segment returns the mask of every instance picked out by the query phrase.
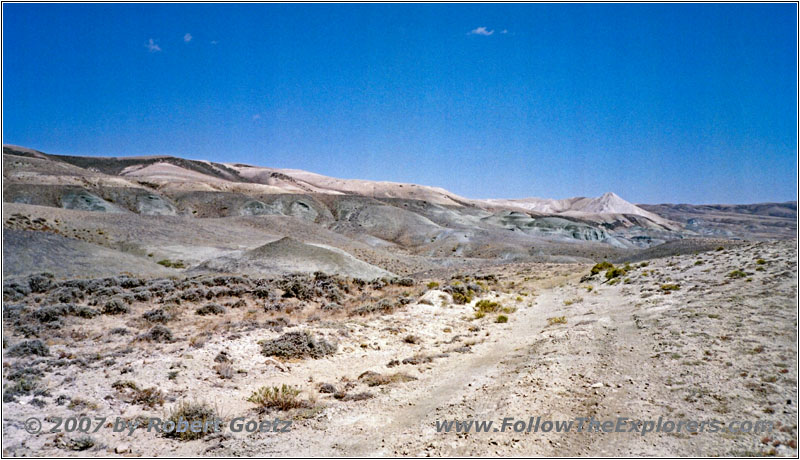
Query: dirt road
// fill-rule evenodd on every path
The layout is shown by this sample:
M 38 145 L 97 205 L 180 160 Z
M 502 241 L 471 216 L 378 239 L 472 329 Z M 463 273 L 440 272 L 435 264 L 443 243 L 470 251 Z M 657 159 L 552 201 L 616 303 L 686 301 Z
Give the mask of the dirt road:
M 743 254 L 718 255 L 713 270 L 700 271 L 692 257 L 659 260 L 632 276 L 629 284 L 578 283 L 579 273 L 542 289 L 531 307 L 516 312 L 507 328 L 492 333 L 485 342 L 472 347 L 472 353 L 453 356 L 414 383 L 328 421 L 323 435 L 309 431 L 305 442 L 290 445 L 306 454 L 363 456 L 378 455 L 450 456 L 475 455 L 745 455 L 760 453 L 796 455 L 796 347 L 795 280 L 788 274 L 761 272 L 749 282 L 726 280 L 729 266 L 744 266 Z M 707 422 L 704 432 L 619 433 L 533 432 L 444 433 L 436 432 L 436 420 L 492 420 L 497 428 L 507 416 L 526 421 L 532 416 L 547 420 L 569 420 L 581 417 L 615 421 L 619 418 Z M 710 432 L 713 419 L 725 424 L 737 421 L 770 421 L 776 424 L 772 433 Z M 645 271 L 659 282 L 667 280 L 682 286 L 669 295 L 642 280 Z M 551 325 L 547 318 L 565 316 L 566 323 Z M 586 284 L 595 284 L 590 293 Z

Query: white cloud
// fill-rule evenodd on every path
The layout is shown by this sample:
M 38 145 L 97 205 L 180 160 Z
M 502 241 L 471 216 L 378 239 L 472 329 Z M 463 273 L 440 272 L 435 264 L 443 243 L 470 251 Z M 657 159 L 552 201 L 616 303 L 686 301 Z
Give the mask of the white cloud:
M 191 34 L 190 33 L 186 33 L 183 38 L 183 39 L 185 43 L 189 43 L 192 39 L 193 38 Z
M 161 50 L 160 46 L 158 45 L 154 39 L 150 38 L 145 46 L 150 52 L 160 52 Z
M 499 33 L 503 34 L 507 34 L 508 32 L 508 30 L 506 29 L 503 30 Z
M 252 117 L 253 120 L 257 120 L 261 119 L 261 115 L 259 114 L 254 114 Z
M 212 40 L 210 43 L 213 45 L 217 45 L 218 43 L 218 41 L 216 40 Z
M 484 26 L 481 26 L 469 32 L 469 35 L 476 35 L 489 36 L 493 34 L 495 30 L 488 30 L 488 28 Z

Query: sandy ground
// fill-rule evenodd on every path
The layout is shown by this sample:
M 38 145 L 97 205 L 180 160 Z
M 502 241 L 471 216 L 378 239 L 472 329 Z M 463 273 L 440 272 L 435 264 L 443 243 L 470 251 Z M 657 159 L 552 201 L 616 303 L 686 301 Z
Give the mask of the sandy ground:
M 108 339 L 103 333 L 123 319 L 103 316 L 93 324 L 78 323 L 88 340 L 48 340 L 52 356 L 102 354 L 94 365 L 61 367 L 46 375 L 45 382 L 52 395 L 44 407 L 33 406 L 29 395 L 3 405 L 3 454 L 11 456 L 50 455 L 140 455 L 411 456 L 508 455 L 512 456 L 717 455 L 797 455 L 797 253 L 793 242 L 747 244 L 731 249 L 651 260 L 633 265 L 611 285 L 602 272 L 587 281 L 590 265 L 529 264 L 506 269 L 483 297 L 514 308 L 507 323 L 495 323 L 496 312 L 475 320 L 473 305 L 454 305 L 448 294 L 436 289 L 412 288 L 417 300 L 393 313 L 308 322 L 281 332 L 259 330 L 213 334 L 202 348 L 192 348 L 185 339 L 194 327 L 214 331 L 214 323 L 233 320 L 187 318 L 175 343 L 157 345 Z M 289 433 L 233 433 L 228 430 L 186 443 L 139 430 L 129 437 L 104 428 L 91 435 L 94 446 L 82 451 L 69 450 L 78 434 L 27 434 L 22 427 L 28 417 L 63 416 L 162 416 L 181 401 L 202 401 L 216 406 L 223 419 L 292 419 Z M 435 421 L 527 419 L 533 415 L 546 420 L 567 420 L 579 417 L 712 421 L 773 421 L 775 428 L 771 433 L 554 433 L 438 433 Z M 338 342 L 338 352 L 328 357 L 277 362 L 260 355 L 258 341 L 295 329 L 306 329 Z M 247 398 L 258 386 L 295 385 L 310 408 L 261 412 Z M 124 401 L 110 385 L 121 378 L 161 388 L 167 396 L 164 405 L 150 409 Z M 382 374 L 404 373 L 416 380 L 371 387 L 358 378 L 368 370 Z M 238 372 L 230 379 L 222 379 L 213 371 L 214 357 L 225 350 Z M 324 382 L 353 394 L 371 392 L 371 399 L 343 401 L 317 391 Z M 430 362 L 386 366 L 393 360 L 429 356 Z M 54 401 L 62 393 L 89 403 L 58 405 Z M 5 367 L 28 358 L 4 358 Z M 10 345 L 22 339 L 4 334 Z M 114 355 L 122 347 L 133 351 Z

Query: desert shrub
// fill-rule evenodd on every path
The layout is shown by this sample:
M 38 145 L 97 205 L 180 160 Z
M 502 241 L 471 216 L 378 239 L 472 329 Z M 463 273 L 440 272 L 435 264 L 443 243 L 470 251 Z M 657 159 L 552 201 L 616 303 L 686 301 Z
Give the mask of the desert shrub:
M 143 318 L 149 322 L 160 323 L 166 323 L 172 319 L 172 315 L 162 308 L 151 310 L 143 314 Z
M 135 392 L 131 401 L 131 403 L 141 405 L 148 407 L 153 407 L 163 405 L 164 401 L 164 396 L 160 389 L 153 387 L 150 388 L 142 389 Z
M 156 342 L 172 342 L 174 338 L 171 330 L 163 326 L 157 325 L 152 328 L 151 330 L 146 333 L 138 337 L 141 340 Z
M 416 344 L 420 341 L 419 337 L 411 334 L 404 336 L 403 341 L 405 343 L 412 344 Z
M 593 266 L 590 271 L 592 275 L 594 275 L 599 273 L 604 270 L 610 269 L 614 267 L 611 263 L 607 261 L 603 261 Z
M 475 304 L 474 308 L 476 312 L 487 313 L 491 313 L 499 311 L 503 307 L 500 303 L 487 300 L 488 299 L 484 299 L 479 301 Z
M 7 374 L 5 380 L 10 383 L 4 386 L 3 397 L 3 402 L 13 402 L 17 400 L 17 396 L 26 395 L 33 393 L 39 394 L 43 391 L 40 387 L 40 379 L 43 375 L 43 372 L 33 367 L 17 364 L 11 367 L 12 371 Z
M 91 409 L 95 410 L 99 408 L 97 404 L 91 401 L 78 397 L 73 397 L 70 402 L 67 406 L 70 410 L 79 411 L 86 409 Z
M 218 418 L 217 411 L 205 403 L 195 402 L 183 402 L 169 412 L 167 419 L 176 424 L 182 419 L 191 423 L 199 421 L 205 427 L 207 421 L 212 421 Z M 202 429 L 196 433 L 188 429 L 182 432 L 175 430 L 169 432 L 165 432 L 164 436 L 170 438 L 175 438 L 184 441 L 199 439 L 209 433 Z M 213 426 L 213 424 L 208 425 Z
M 7 351 L 7 356 L 14 357 L 22 357 L 34 355 L 37 356 L 49 356 L 49 348 L 40 340 L 31 340 L 29 341 L 24 341 L 13 346 Z
M 67 303 L 76 302 L 84 299 L 84 292 L 78 288 L 66 287 L 59 287 L 51 292 L 48 296 L 48 301 L 51 303 Z
M 105 304 L 102 311 L 104 314 L 113 315 L 128 313 L 130 308 L 118 297 L 114 297 Z
M 322 338 L 318 338 L 306 331 L 294 331 L 285 334 L 275 339 L 260 342 L 262 354 L 266 356 L 274 356 L 286 358 L 301 358 L 310 357 L 316 359 L 335 353 L 337 348 L 337 344 L 332 344 Z
M 41 323 L 52 323 L 60 320 L 60 318 L 68 314 L 68 308 L 64 304 L 60 305 L 43 306 L 35 311 L 30 315 Z
M 77 451 L 83 451 L 89 449 L 95 445 L 95 440 L 90 436 L 86 435 L 75 438 L 71 438 L 66 440 L 60 439 L 62 440 L 57 441 L 57 444 L 62 444 L 62 447 L 68 450 Z
M 735 279 L 747 277 L 747 273 L 741 270 L 732 270 L 727 276 L 733 279 Z
M 670 284 L 664 284 L 659 287 L 663 291 L 676 291 L 680 289 L 680 285 L 672 283 Z
M 85 318 L 92 318 L 101 314 L 99 311 L 85 306 L 73 306 L 69 313 L 75 316 Z
M 185 268 L 185 265 L 183 261 L 172 261 L 168 259 L 163 259 L 156 262 L 160 265 L 170 268 Z
M 228 306 L 232 308 L 244 308 L 248 305 L 244 299 L 239 299 L 236 301 L 227 303 L 226 306 Z
M 385 313 L 390 313 L 396 308 L 397 304 L 390 299 L 384 298 L 377 302 L 378 303 L 364 305 L 355 309 L 352 314 L 360 315 L 364 315 L 378 312 Z
M 86 306 L 77 306 L 73 304 L 56 304 L 42 307 L 32 313 L 32 316 L 41 323 L 55 323 L 62 317 L 68 316 L 70 315 L 85 318 L 92 318 L 100 314 L 98 311 Z
M 508 321 L 508 316 L 504 315 L 498 315 L 498 316 L 495 321 L 497 323 L 507 323 Z
M 434 281 L 430 281 L 432 282 L 427 283 L 426 287 L 429 289 L 435 289 L 439 287 L 440 286 L 438 282 Z
M 619 267 L 613 267 L 606 271 L 606 272 L 605 276 L 607 280 L 610 280 L 624 275 L 628 272 L 623 268 Z
M 560 324 L 566 324 L 567 322 L 566 318 L 565 316 L 561 316 L 559 317 L 555 317 L 547 318 L 548 323 L 549 325 Z
M 756 260 L 756 264 L 761 265 L 762 265 L 766 264 L 766 260 L 762 258 L 760 258 Z
M 215 303 L 209 303 L 204 306 L 197 309 L 195 313 L 202 316 L 211 315 L 215 315 L 224 314 L 226 311 L 226 309 L 220 305 Z
M 285 283 L 283 287 L 284 292 L 283 295 L 284 298 L 296 298 L 300 300 L 312 300 L 314 297 L 314 293 L 312 289 L 308 287 L 308 280 L 290 280 Z
M 456 281 L 442 289 L 444 291 L 450 293 L 453 299 L 453 302 L 460 305 L 469 303 L 474 299 L 475 291 L 457 281 Z
M 299 398 L 301 391 L 294 387 L 284 384 L 279 387 L 272 387 L 264 386 L 253 392 L 248 401 L 258 405 L 262 409 L 275 409 L 284 411 L 290 409 L 310 406 L 308 402 Z
M 417 380 L 416 378 L 404 373 L 400 372 L 388 375 L 385 375 L 371 371 L 367 371 L 359 375 L 358 379 L 369 386 L 381 386 L 393 383 L 399 383 Z
M 453 292 L 452 294 L 453 302 L 456 304 L 466 304 L 472 301 L 473 297 L 472 293 L 468 291 L 466 294 L 459 292 Z
M 36 293 L 40 293 L 45 292 L 53 287 L 54 283 L 53 281 L 54 275 L 50 273 L 40 273 L 42 274 L 33 275 L 28 278 L 28 282 L 31 292 Z

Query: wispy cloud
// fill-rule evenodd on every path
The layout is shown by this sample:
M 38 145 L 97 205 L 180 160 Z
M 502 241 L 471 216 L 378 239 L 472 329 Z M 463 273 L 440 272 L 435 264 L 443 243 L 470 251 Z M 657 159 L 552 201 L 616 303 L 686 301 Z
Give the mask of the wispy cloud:
M 495 30 L 490 30 L 486 27 L 485 26 L 481 26 L 469 32 L 469 35 L 474 35 L 489 36 L 493 34 Z
M 189 43 L 192 39 L 193 38 L 191 34 L 190 33 L 186 33 L 183 38 L 183 39 L 185 43 Z
M 151 52 L 160 52 L 161 50 L 160 46 L 158 45 L 154 39 L 150 38 L 146 44 L 145 45 L 146 48 Z
M 210 41 L 210 44 L 213 45 L 217 45 L 218 43 L 218 41 L 217 40 L 214 40 Z

